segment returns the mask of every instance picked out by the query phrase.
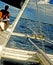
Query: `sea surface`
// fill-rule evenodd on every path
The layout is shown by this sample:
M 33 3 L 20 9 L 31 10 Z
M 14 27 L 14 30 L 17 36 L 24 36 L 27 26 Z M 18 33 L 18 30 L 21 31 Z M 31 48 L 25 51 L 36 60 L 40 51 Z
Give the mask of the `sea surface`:
M 32 35 L 33 33 L 34 32 L 38 34 L 39 35 L 44 35 L 45 41 L 39 40 L 30 39 L 36 44 L 36 45 L 47 53 L 52 54 L 53 54 L 53 42 L 52 44 L 53 40 L 52 42 L 53 38 L 53 25 L 48 24 L 44 23 L 41 23 L 41 27 L 42 31 L 40 29 L 40 25 L 39 27 L 40 24 L 36 21 L 31 20 L 22 18 L 19 20 L 19 22 L 16 27 L 14 31 L 15 32 L 27 34 Z M 25 38 L 23 37 L 11 36 L 7 45 L 7 47 L 14 48 L 18 48 L 26 50 L 35 51 L 36 51 L 36 49 L 29 41 L 27 37 Z
M 39 20 L 37 20 L 38 18 L 37 18 L 37 14 L 36 13 L 37 13 L 35 10 L 33 10 L 33 8 L 29 8 L 30 6 L 28 5 L 29 7 L 26 8 L 26 10 L 24 11 L 24 14 L 22 15 L 17 25 L 16 26 L 14 30 L 14 32 L 24 33 L 24 34 L 29 34 L 29 35 L 32 35 L 33 33 L 37 33 L 38 35 L 42 35 L 46 39 L 45 41 L 42 41 L 42 40 L 31 39 L 38 47 L 45 51 L 46 53 L 53 54 L 53 24 L 50 24 L 48 22 L 47 23 L 46 22 L 44 23 L 44 22 L 41 22 Z M 17 48 L 24 49 L 24 50 L 36 51 L 36 48 L 29 41 L 27 37 L 25 38 L 23 37 L 11 36 L 6 46 L 11 48 L 16 48 L 17 49 Z M 10 12 L 10 21 L 9 21 L 9 25 L 11 25 L 13 20 L 14 21 L 15 18 L 16 18 L 18 12 L 19 13 L 20 9 L 18 9 L 9 5 L 9 12 Z M 1 6 L 0 6 L 0 9 L 5 8 L 3 7 L 6 4 L 0 1 L 0 4 Z M 49 21 L 49 18 L 48 18 L 48 21 Z M 35 21 L 36 18 L 36 21 Z M 42 14 L 43 15 L 43 13 Z M 33 16 L 35 16 L 33 17 Z M 43 20 L 44 21 L 44 19 Z M 35 13 L 36 12 L 36 13 Z M 53 19 L 53 18 L 52 18 Z

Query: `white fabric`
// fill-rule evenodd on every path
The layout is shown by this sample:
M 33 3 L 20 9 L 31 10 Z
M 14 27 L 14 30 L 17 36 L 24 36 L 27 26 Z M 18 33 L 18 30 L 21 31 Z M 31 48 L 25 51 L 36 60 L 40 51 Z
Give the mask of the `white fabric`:
M 5 25 L 4 22 L 0 22 L 0 27 L 4 30 L 5 29 L 4 26 Z

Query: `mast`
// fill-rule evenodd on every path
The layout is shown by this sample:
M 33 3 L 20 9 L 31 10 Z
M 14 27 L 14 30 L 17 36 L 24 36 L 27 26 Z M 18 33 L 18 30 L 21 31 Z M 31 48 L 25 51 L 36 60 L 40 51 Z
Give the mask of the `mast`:
M 13 22 L 11 26 L 10 27 L 12 33 L 15 28 L 18 22 L 21 17 L 21 16 L 25 9 L 29 1 L 30 0 L 25 0 L 25 1 L 19 13 L 16 18 Z

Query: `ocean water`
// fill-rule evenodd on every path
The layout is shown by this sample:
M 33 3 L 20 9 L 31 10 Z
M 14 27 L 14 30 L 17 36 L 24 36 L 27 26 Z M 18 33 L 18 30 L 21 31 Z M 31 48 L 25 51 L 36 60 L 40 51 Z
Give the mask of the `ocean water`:
M 47 24 L 46 23 L 40 23 L 38 21 L 34 21 L 29 19 L 22 18 L 19 20 L 19 23 L 17 25 L 15 29 L 14 32 L 24 33 L 24 34 L 29 34 L 29 35 L 32 35 L 34 31 L 36 33 L 40 35 L 44 35 L 45 39 L 46 39 L 46 41 L 36 40 L 35 39 L 31 39 L 40 48 L 45 51 L 46 53 L 53 54 L 53 43 L 52 43 L 52 40 L 53 40 L 53 25 Z M 28 38 L 24 38 L 24 37 L 11 36 L 7 44 L 7 47 L 10 47 L 10 48 L 16 48 L 17 49 L 17 48 L 24 49 L 24 50 L 36 51 L 36 48 L 29 41 Z M 41 29 L 42 31 L 40 31 L 40 24 L 41 24 Z M 48 39 L 50 39 L 49 41 L 47 41 Z M 43 33 L 41 34 L 41 32 Z M 33 29 L 31 30 L 31 29 Z M 50 42 L 49 42 L 50 41 Z M 42 43 L 43 42 L 43 43 Z M 44 47 L 44 48 L 43 48 Z
M 46 22 L 44 23 L 43 22 L 42 23 L 37 20 L 38 18 L 37 18 L 37 12 L 36 9 L 33 8 L 34 6 L 32 6 L 32 5 L 35 5 L 33 4 L 31 5 L 31 6 L 28 5 L 29 7 L 26 8 L 26 10 L 24 11 L 24 13 L 20 19 L 16 27 L 15 27 L 14 32 L 24 33 L 24 34 L 29 34 L 29 35 L 32 35 L 34 31 L 36 33 L 40 35 L 44 35 L 44 37 L 46 38 L 46 41 L 33 40 L 33 39 L 31 39 L 39 48 L 43 49 L 46 53 L 53 54 L 53 25 L 52 24 L 49 24 L 49 21 L 51 21 L 53 23 L 52 20 L 53 19 L 51 15 L 49 16 L 49 14 L 52 14 L 50 13 L 50 9 L 48 13 L 46 11 L 47 15 L 46 17 L 48 22 L 47 23 Z M 17 48 L 20 48 L 20 49 L 31 50 L 31 51 L 36 51 L 36 48 L 29 42 L 28 38 L 18 37 L 17 36 L 11 36 L 6 46 L 11 48 L 16 48 L 17 49 Z M 18 12 L 21 10 L 11 6 L 9 7 L 9 12 L 10 12 L 10 21 L 9 21 L 9 25 L 12 24 L 12 21 L 14 21 L 15 17 L 16 17 Z M 44 13 L 41 11 L 42 8 L 41 7 L 39 8 L 41 13 L 40 14 L 41 14 L 41 17 L 43 17 L 41 20 L 41 21 L 45 21 L 44 17 L 45 18 L 44 14 L 45 15 L 45 12 Z M 0 1 L 0 5 L 2 5 L 0 7 L 1 10 L 5 4 L 6 4 Z M 49 19 L 49 17 L 51 18 Z M 33 29 L 31 30 L 31 29 Z M 42 43 L 42 42 L 44 42 Z M 29 3 L 30 4 L 30 3 Z M 32 7 L 31 7 L 32 6 Z M 48 7 L 48 6 L 47 6 Z M 51 7 L 51 6 L 50 6 Z M 49 14 L 48 13 L 49 13 Z M 50 16 L 51 16 L 51 17 Z M 44 48 L 43 48 L 44 47 Z

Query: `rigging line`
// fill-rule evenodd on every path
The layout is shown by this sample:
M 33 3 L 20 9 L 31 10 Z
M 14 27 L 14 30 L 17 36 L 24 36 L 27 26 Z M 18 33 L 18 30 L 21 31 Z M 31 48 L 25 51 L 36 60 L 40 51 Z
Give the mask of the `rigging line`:
M 40 15 L 38 9 L 38 5 L 37 0 L 36 1 L 36 6 L 37 8 L 38 20 L 40 28 L 40 34 L 43 35 L 42 30 L 42 28 L 40 20 Z M 42 49 L 45 50 L 44 45 L 43 39 L 42 41 Z
M 53 41 L 49 40 L 46 39 L 45 41 L 51 44 L 53 44 Z
M 32 31 L 33 34 L 36 34 L 36 32 L 31 29 L 33 28 L 26 27 L 31 31 Z
M 45 5 L 45 22 L 47 17 L 46 17 L 46 5 L 44 0 L 44 5 Z M 49 39 L 49 34 L 48 34 L 48 26 L 47 26 L 47 31 L 46 31 Z M 48 25 L 48 24 L 47 24 Z
M 53 40 L 50 40 L 48 37 L 44 36 L 45 41 L 44 39 L 44 41 L 49 42 L 47 43 L 53 44 Z
M 36 4 L 37 10 L 38 20 L 40 28 L 40 33 L 43 33 L 41 32 L 42 30 L 40 19 L 40 16 L 38 8 L 38 5 L 37 0 L 36 0 Z

